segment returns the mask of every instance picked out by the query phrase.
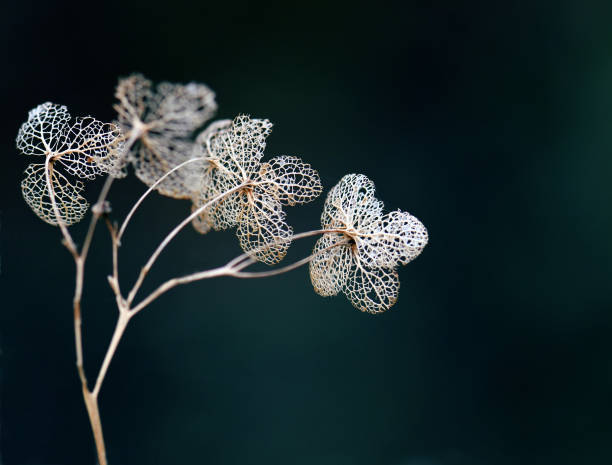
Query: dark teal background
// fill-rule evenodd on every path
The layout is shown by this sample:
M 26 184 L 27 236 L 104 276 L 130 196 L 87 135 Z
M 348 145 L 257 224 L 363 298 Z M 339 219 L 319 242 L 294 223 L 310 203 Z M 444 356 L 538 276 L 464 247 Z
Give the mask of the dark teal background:
M 106 1 L 98 3 L 25 1 L 4 3 L 0 17 L 1 73 L 0 275 L 1 457 L 3 465 L 94 464 L 94 449 L 74 365 L 71 299 L 74 269 L 57 230 L 39 221 L 23 202 L 18 185 L 29 159 L 16 153 L 14 138 L 29 109 L 47 100 L 67 105 L 73 114 L 112 120 L 113 91 L 118 77 L 139 71 L 156 81 L 205 82 L 217 92 L 220 119 L 246 113 L 275 122 L 266 155 L 299 155 L 319 169 L 326 191 L 348 172 L 367 173 L 389 210 L 401 208 L 419 217 L 430 230 L 430 243 L 419 259 L 400 270 L 402 284 L 398 304 L 382 316 L 372 316 L 355 311 L 343 296 L 323 299 L 313 292 L 305 269 L 261 281 L 219 279 L 172 290 L 131 322 L 99 398 L 110 464 L 333 465 L 610 464 L 612 458 L 612 8 L 608 2 L 302 2 Z M 93 380 L 111 334 L 117 312 L 104 276 L 110 272 L 110 243 L 100 227 L 89 261 L 83 306 L 87 374 Z M 121 252 L 121 277 L 125 289 L 160 239 L 188 212 L 189 203 L 156 196 L 147 201 L 126 234 Z M 145 287 L 145 292 L 169 277 L 223 264 L 240 252 L 232 231 L 201 236 L 188 228 L 163 255 Z M 145 188 L 132 177 L 115 184 L 110 198 L 117 220 Z M 324 195 L 315 203 L 287 210 L 297 232 L 317 228 Z M 312 241 L 294 245 L 287 261 L 307 255 Z M 76 239 L 84 236 L 82 224 L 72 229 Z M 87 192 L 93 201 L 100 183 Z

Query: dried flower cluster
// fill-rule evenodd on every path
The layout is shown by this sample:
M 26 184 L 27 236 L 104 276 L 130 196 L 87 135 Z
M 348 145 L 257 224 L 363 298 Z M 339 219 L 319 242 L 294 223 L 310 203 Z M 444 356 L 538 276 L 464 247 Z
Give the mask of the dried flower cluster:
M 247 116 L 239 116 L 232 122 L 224 122 L 205 132 L 205 140 L 200 139 L 208 166 L 204 173 L 200 197 L 194 200 L 197 207 L 226 192 L 234 191 L 202 212 L 197 221 L 196 228 L 203 233 L 211 227 L 217 230 L 237 227 L 237 235 L 244 251 L 253 253 L 262 263 L 273 264 L 283 259 L 290 244 L 292 229 L 286 222 L 282 206 L 306 203 L 316 198 L 323 191 L 318 174 L 311 166 L 292 156 L 279 156 L 262 164 L 261 160 L 272 125 L 268 120 L 252 119 Z
M 118 121 L 128 140 L 136 141 L 124 160 L 133 164 L 136 176 L 149 187 L 165 174 L 192 156 L 192 134 L 207 121 L 211 118 L 216 110 L 215 95 L 206 85 L 192 83 L 185 85 L 160 83 L 154 91 L 151 81 L 137 74 L 121 80 L 117 87 L 115 96 L 120 102 L 114 106 L 118 114 Z M 176 198 L 192 198 L 200 185 L 200 174 L 204 166 L 204 161 L 176 171 L 169 176 L 157 187 L 157 191 L 164 195 Z
M 23 154 L 44 158 L 43 163 L 31 163 L 25 171 L 25 178 L 21 184 L 24 197 L 27 203 L 38 216 L 49 224 L 58 225 L 58 218 L 64 225 L 71 225 L 81 220 L 87 211 L 88 204 L 81 194 L 85 185 L 79 180 L 71 181 L 59 170 L 60 166 L 69 174 L 77 178 L 90 180 L 103 173 L 112 173 L 116 162 L 121 158 L 122 148 L 122 140 L 119 128 L 115 124 L 103 123 L 91 117 L 77 118 L 73 125 L 69 124 L 71 117 L 66 107 L 50 103 L 44 103 L 29 112 L 28 119 L 20 128 L 16 141 L 17 147 Z M 53 196 L 58 210 L 56 215 L 51 195 Z
M 328 194 L 321 219 L 322 227 L 327 230 L 315 245 L 310 268 L 311 280 L 316 292 L 323 296 L 331 296 L 343 291 L 355 307 L 366 312 L 377 313 L 387 310 L 398 299 L 399 279 L 395 268 L 400 264 L 405 265 L 419 255 L 428 241 L 427 230 L 419 220 L 405 212 L 395 211 L 383 216 L 383 203 L 374 197 L 375 189 L 373 182 L 363 175 L 350 174 L 345 176 Z

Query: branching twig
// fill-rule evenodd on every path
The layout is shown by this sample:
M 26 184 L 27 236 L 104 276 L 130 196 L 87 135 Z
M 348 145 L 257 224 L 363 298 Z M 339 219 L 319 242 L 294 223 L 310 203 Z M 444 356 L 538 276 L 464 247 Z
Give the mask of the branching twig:
M 240 184 L 214 197 L 194 211 L 173 229 L 164 239 L 159 245 L 145 265 L 143 266 L 136 282 L 127 297 L 127 304 L 131 305 L 136 294 L 140 288 L 144 279 L 157 259 L 158 257 L 165 248 L 180 231 L 196 217 L 208 208 L 214 203 L 235 192 L 245 187 L 247 184 Z
M 135 314 L 139 312 L 163 294 L 176 286 L 206 279 L 214 277 L 227 276 L 239 278 L 260 278 L 278 275 L 300 267 L 310 262 L 317 256 L 335 247 L 348 243 L 348 240 L 342 240 L 332 245 L 294 263 L 283 267 L 272 270 L 259 272 L 243 272 L 242 270 L 258 262 L 248 253 L 244 253 L 233 259 L 223 266 L 218 268 L 194 273 L 181 277 L 171 279 L 165 282 L 129 311 L 131 315 Z M 314 230 L 295 235 L 286 241 L 300 239 L 331 232 L 337 232 L 340 230 Z M 265 246 L 266 247 L 274 246 L 282 241 L 279 240 Z

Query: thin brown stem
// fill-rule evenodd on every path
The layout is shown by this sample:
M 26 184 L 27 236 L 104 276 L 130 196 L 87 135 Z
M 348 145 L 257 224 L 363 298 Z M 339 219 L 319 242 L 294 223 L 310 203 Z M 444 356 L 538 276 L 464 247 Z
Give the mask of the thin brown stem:
M 84 261 L 87 256 L 89 248 L 91 244 L 97 223 L 102 213 L 104 203 L 112 185 L 114 178 L 109 175 L 106 179 L 97 201 L 92 208 L 92 216 L 85 239 L 82 246 L 80 255 Z
M 314 236 L 326 233 L 342 233 L 345 231 L 341 229 L 322 229 L 318 230 L 315 230 L 299 233 L 285 239 L 278 240 L 249 252 L 246 252 L 236 257 L 225 266 L 231 266 L 233 267 L 246 260 L 251 259 L 253 260 L 250 264 L 257 262 L 252 258 L 253 254 L 260 250 L 279 244 L 286 242 L 297 240 Z
M 82 333 L 81 303 L 84 269 L 84 262 L 80 257 L 75 260 L 76 267 L 75 288 L 73 299 L 73 318 L 75 342 L 76 360 L 77 371 L 84 391 L 88 389 L 86 377 L 83 364 L 83 356 Z
M 237 278 L 264 278 L 279 275 L 296 269 L 310 262 L 318 255 L 324 252 L 340 245 L 347 244 L 349 240 L 343 240 L 317 252 L 294 263 L 283 267 L 272 270 L 257 272 L 251 272 L 235 271 L 230 275 Z
M 131 317 L 131 314 L 123 308 L 120 308 L 119 318 L 118 318 L 114 332 L 96 380 L 94 388 L 91 395 L 97 400 L 101 387 L 112 359 L 129 321 Z
M 200 280 L 223 276 L 230 276 L 232 272 L 231 268 L 225 266 L 196 273 L 182 277 L 170 279 L 161 285 L 144 299 L 137 305 L 128 312 L 132 316 L 139 312 L 152 302 L 163 294 L 176 286 Z
M 117 238 L 117 229 L 116 225 L 112 224 L 109 218 L 104 218 L 111 237 L 112 253 L 112 275 L 108 276 L 107 278 L 116 298 L 118 309 L 127 306 L 122 296 L 120 288 L 119 277 L 118 254 L 119 242 Z

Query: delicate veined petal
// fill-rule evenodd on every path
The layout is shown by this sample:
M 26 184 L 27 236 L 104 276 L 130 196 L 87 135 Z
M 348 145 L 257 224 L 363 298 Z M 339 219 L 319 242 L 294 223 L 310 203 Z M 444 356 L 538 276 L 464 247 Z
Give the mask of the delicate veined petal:
M 210 231 L 211 227 L 211 222 L 207 208 L 203 212 L 198 215 L 192 220 L 192 224 L 195 230 L 201 234 L 205 234 Z M 191 210 L 193 214 L 196 210 L 200 207 L 204 205 L 201 200 L 198 199 L 193 202 Z
M 232 177 L 244 181 L 256 176 L 260 167 L 260 163 L 266 144 L 266 137 L 271 133 L 272 125 L 269 120 L 252 119 L 244 115 L 235 118 L 230 126 L 226 128 L 220 128 L 216 131 L 212 132 L 208 140 L 209 159 L 225 177 Z
M 72 184 L 62 174 L 55 170 L 50 170 L 50 180 L 59 214 L 59 220 L 68 226 L 78 222 L 83 218 L 88 209 L 88 202 L 80 195 L 84 187 L 82 182 L 78 181 Z M 25 177 L 21 184 L 23 196 L 26 202 L 39 218 L 52 225 L 58 225 L 58 220 L 47 187 L 44 164 L 30 164 L 25 171 Z
M 244 211 L 240 216 L 237 233 L 242 249 L 266 264 L 275 264 L 283 259 L 291 242 L 292 229 L 285 221 L 285 215 L 278 201 L 264 196 L 253 196 L 243 193 L 242 198 Z
M 405 265 L 414 259 L 422 252 L 428 241 L 428 234 L 426 228 L 418 219 L 406 212 L 398 211 L 387 213 L 383 218 L 380 230 L 372 232 L 371 236 L 364 238 L 364 251 L 377 266 L 392 268 L 400 265 Z
M 332 296 L 338 294 L 343 288 L 348 278 L 348 275 L 351 268 L 352 257 L 349 243 L 335 246 L 346 238 L 340 234 L 329 233 L 324 235 L 316 241 L 312 254 L 314 257 L 310 263 L 310 278 L 315 291 L 322 296 Z
M 218 160 L 207 158 L 209 164 L 211 169 L 209 188 L 213 191 L 219 193 L 226 192 L 239 186 L 245 183 L 244 179 L 234 173 L 227 170 L 222 164 L 218 163 Z
M 208 140 L 213 133 L 220 129 L 230 127 L 232 120 L 220 120 L 211 123 L 205 130 L 198 135 L 194 143 L 192 155 L 194 158 L 199 157 L 204 158 L 204 166 L 197 183 L 197 187 L 192 196 L 192 212 L 205 204 L 220 193 L 214 186 L 213 177 L 213 168 L 208 161 Z M 211 215 L 211 211 L 218 207 L 212 204 L 192 221 L 192 225 L 199 233 L 204 234 L 209 231 L 215 222 Z M 219 222 L 216 229 L 225 229 Z
M 293 205 L 310 202 L 320 195 L 322 188 L 318 173 L 309 164 L 305 163 L 299 158 L 292 156 L 278 156 L 263 164 L 260 170 L 260 177 L 263 187 L 276 199 L 286 205 Z
M 62 142 L 59 147 L 59 152 L 56 156 L 59 163 L 63 165 L 69 173 L 81 178 L 92 179 L 105 172 L 113 171 L 117 160 L 121 156 L 117 152 L 121 150 L 119 141 L 121 136 L 120 128 L 113 124 L 102 122 L 90 117 L 77 118 L 75 123 L 62 134 Z
M 189 141 L 178 139 L 168 139 L 151 134 L 142 137 L 138 151 L 133 157 L 132 162 L 134 166 L 136 176 L 147 185 L 151 186 L 170 171 L 182 163 L 192 158 L 192 146 Z M 168 175 L 156 188 L 160 194 L 175 198 L 192 198 L 200 187 L 202 174 L 206 166 L 204 159 L 188 164 Z
M 355 263 L 350 272 L 344 290 L 344 292 L 354 306 L 361 311 L 372 313 L 380 313 L 385 311 L 395 304 L 398 298 L 399 286 L 399 277 L 395 270 L 384 268 L 366 268 L 358 259 Z
M 240 191 L 236 191 L 226 195 L 221 195 L 237 187 L 235 178 L 230 178 L 220 177 L 218 171 L 213 169 L 211 165 L 207 165 L 201 176 L 200 183 L 201 188 L 197 194 L 193 196 L 194 209 L 204 205 L 210 203 L 206 210 L 199 215 L 199 219 L 194 223 L 194 227 L 200 232 L 204 230 L 203 226 L 199 225 L 198 222 L 207 222 L 210 226 L 216 230 L 222 230 L 237 226 L 243 207 L 240 195 Z
M 238 192 L 234 192 L 213 203 L 208 210 L 208 214 L 212 227 L 216 230 L 223 230 L 237 226 L 241 218 L 241 215 L 244 207 L 242 201 L 242 194 Z M 205 200 L 206 203 L 221 194 L 211 190 Z
M 207 153 L 211 154 L 212 150 L 210 144 L 211 139 L 217 136 L 223 132 L 229 130 L 233 124 L 233 120 L 229 119 L 225 119 L 223 120 L 217 120 L 210 123 L 206 129 L 197 137 L 196 141 L 200 142 L 206 149 Z
M 164 82 L 159 84 L 150 102 L 150 111 L 145 118 L 145 123 L 153 125 L 153 130 L 163 132 L 166 137 L 176 137 L 183 138 L 191 135 L 191 133 L 212 117 L 217 108 L 214 91 L 202 84 L 192 83 L 181 85 Z
M 212 174 L 212 170 L 207 161 L 204 161 L 205 166 L 200 177 L 198 190 L 192 195 L 192 213 L 212 200 L 217 194 L 212 188 L 212 182 L 211 178 Z M 192 220 L 192 225 L 199 233 L 204 234 L 208 232 L 213 226 L 213 219 L 211 216 L 211 211 L 218 205 L 218 201 L 216 204 L 211 204 Z M 199 149 L 194 150 L 194 155 L 199 155 Z
M 210 139 L 220 131 L 226 130 L 232 125 L 232 120 L 228 119 L 224 120 L 220 120 L 214 121 L 207 126 L 208 127 L 196 137 L 194 147 L 194 154 L 204 156 L 208 158 L 215 158 L 211 156 Z
M 241 197 L 242 193 L 238 190 L 224 196 L 211 205 L 209 211 L 209 215 L 212 225 L 215 230 L 221 230 L 233 227 L 238 224 L 243 207 Z M 201 191 L 205 202 L 210 201 L 216 197 L 236 189 L 241 185 L 241 180 L 234 176 L 229 176 L 223 171 L 217 168 L 218 165 L 210 164 L 210 168 L 204 179 L 209 188 L 205 188 Z
M 71 117 L 66 107 L 48 102 L 38 106 L 29 112 L 27 121 L 21 126 L 16 140 L 16 144 L 19 151 L 26 155 L 30 155 L 45 156 L 55 151 L 62 141 L 62 136 Z
M 324 228 L 344 227 L 357 229 L 371 227 L 373 222 L 380 221 L 383 209 L 383 203 L 374 197 L 375 191 L 374 183 L 365 176 L 360 174 L 350 174 L 343 177 L 337 185 L 331 189 L 326 200 L 323 213 L 321 219 L 321 223 Z
M 114 178 L 122 178 L 127 176 L 127 169 L 128 159 L 125 153 L 125 145 L 123 137 L 117 137 L 109 147 L 108 152 L 104 155 L 94 156 L 94 160 L 102 172 L 107 174 Z M 120 131 L 116 125 L 115 127 Z
M 126 133 L 131 129 L 135 120 L 143 121 L 145 117 L 149 103 L 153 96 L 152 89 L 152 82 L 137 73 L 126 78 L 121 79 L 118 84 L 116 89 L 115 96 L 120 102 L 114 105 L 115 110 L 118 112 L 119 122 Z

